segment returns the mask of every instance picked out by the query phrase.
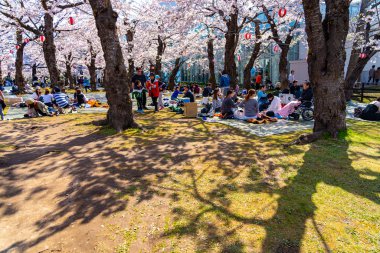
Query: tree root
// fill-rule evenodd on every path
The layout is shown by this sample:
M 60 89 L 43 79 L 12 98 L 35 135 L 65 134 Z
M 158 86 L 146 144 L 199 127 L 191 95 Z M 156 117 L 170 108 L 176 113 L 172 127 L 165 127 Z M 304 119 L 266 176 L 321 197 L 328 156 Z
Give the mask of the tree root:
M 289 147 L 295 145 L 304 145 L 309 144 L 319 139 L 323 136 L 325 132 L 324 131 L 321 131 L 310 134 L 304 134 L 299 137 L 299 138 L 292 142 L 287 144 L 284 144 L 284 147 Z

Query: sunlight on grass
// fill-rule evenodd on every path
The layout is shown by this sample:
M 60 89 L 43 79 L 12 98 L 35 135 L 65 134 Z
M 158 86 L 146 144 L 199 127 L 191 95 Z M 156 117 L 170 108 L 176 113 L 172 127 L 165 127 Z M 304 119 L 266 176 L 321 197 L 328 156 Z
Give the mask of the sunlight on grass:
M 113 172 L 124 175 L 123 188 L 115 188 L 112 192 L 117 199 L 126 203 L 127 222 L 123 219 L 123 227 L 108 231 L 118 243 L 114 252 L 127 252 L 140 247 L 150 252 L 359 252 L 379 252 L 380 216 L 380 148 L 379 123 L 349 121 L 348 131 L 340 133 L 338 140 L 325 138 L 309 145 L 284 148 L 283 144 L 293 141 L 301 132 L 260 138 L 220 124 L 211 124 L 195 119 L 183 119 L 180 115 L 162 112 L 157 114 L 150 113 L 137 116 L 137 121 L 145 130 L 131 129 L 118 134 L 108 127 L 94 125 L 93 121 L 103 119 L 104 115 L 63 116 L 68 131 L 83 134 L 97 134 L 106 140 L 103 147 L 117 154 L 142 154 L 153 150 L 150 156 L 133 164 L 112 162 Z M 145 166 L 146 172 L 138 173 L 140 168 Z M 5 149 L 7 144 L 0 144 L 0 150 Z

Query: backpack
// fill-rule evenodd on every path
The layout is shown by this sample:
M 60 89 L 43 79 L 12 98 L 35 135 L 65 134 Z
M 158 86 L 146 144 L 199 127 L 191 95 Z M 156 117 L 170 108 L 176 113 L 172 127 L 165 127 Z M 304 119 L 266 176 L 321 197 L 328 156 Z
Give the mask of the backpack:
M 212 107 L 212 105 L 210 104 L 206 104 L 204 108 L 201 110 L 201 114 L 208 114 L 210 111 Z
M 360 108 L 355 108 L 354 111 L 354 117 L 359 118 L 361 115 L 363 111 L 363 109 L 359 107 Z

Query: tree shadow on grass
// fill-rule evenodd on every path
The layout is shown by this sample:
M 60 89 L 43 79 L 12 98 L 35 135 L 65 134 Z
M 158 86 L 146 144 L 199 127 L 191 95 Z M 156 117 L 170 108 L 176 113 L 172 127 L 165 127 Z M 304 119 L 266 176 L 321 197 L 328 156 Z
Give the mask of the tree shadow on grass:
M 241 215 L 231 211 L 230 205 L 223 200 L 225 196 L 224 189 L 219 185 L 205 194 L 199 190 L 203 187 L 199 183 L 202 172 L 199 177 L 193 169 L 187 171 L 192 180 L 192 184 L 182 184 L 174 180 L 180 187 L 175 187 L 166 190 L 176 191 L 180 188 L 185 193 L 191 196 L 199 203 L 206 207 L 197 213 L 187 213 L 180 209 L 176 210 L 178 220 L 186 216 L 188 221 L 184 224 L 162 234 L 163 237 L 180 236 L 192 236 L 197 242 L 198 250 L 203 252 L 211 250 L 216 245 L 221 246 L 221 252 L 243 252 L 246 245 L 242 244 L 236 251 L 228 248 L 229 242 L 227 238 L 234 236 L 239 240 L 236 228 L 218 230 L 214 225 L 201 218 L 210 213 L 221 216 L 221 220 L 234 221 L 241 225 L 248 224 L 258 225 L 265 229 L 266 235 L 262 245 L 262 252 L 294 253 L 301 252 L 302 240 L 304 236 L 307 222 L 310 220 L 325 252 L 333 252 L 315 220 L 315 213 L 317 208 L 312 199 L 317 190 L 317 186 L 321 183 L 340 188 L 347 192 L 371 201 L 376 204 L 380 204 L 379 194 L 380 190 L 380 174 L 370 170 L 357 170 L 352 167 L 352 162 L 349 157 L 351 155 L 348 142 L 343 137 L 336 142 L 329 140 L 323 140 L 313 144 L 303 157 L 303 164 L 297 171 L 297 175 L 283 188 L 273 188 L 261 182 L 252 183 L 250 187 L 246 185 L 233 185 L 233 190 L 238 191 L 275 194 L 279 196 L 277 203 L 277 209 L 274 215 L 268 219 L 256 217 L 259 213 L 249 217 Z M 200 230 L 208 236 L 199 237 Z M 371 176 L 371 179 L 366 179 L 363 175 Z M 265 212 L 266 206 L 260 211 Z

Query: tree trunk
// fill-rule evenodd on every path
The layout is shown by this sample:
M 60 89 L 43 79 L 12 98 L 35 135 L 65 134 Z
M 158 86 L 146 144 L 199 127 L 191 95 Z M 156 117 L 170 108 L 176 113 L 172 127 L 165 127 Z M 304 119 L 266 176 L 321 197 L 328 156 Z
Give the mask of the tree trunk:
M 350 101 L 352 97 L 353 93 L 353 89 L 355 84 L 360 77 L 361 74 L 364 68 L 370 60 L 377 52 L 378 51 L 375 51 L 371 50 L 370 54 L 364 59 L 360 59 L 357 54 L 356 57 L 352 54 L 351 54 L 349 66 L 347 71 L 345 80 L 344 81 L 344 87 L 345 97 L 346 101 Z M 356 63 L 357 64 L 351 66 L 355 61 Z
M 23 74 L 23 61 L 24 53 L 25 43 L 23 43 L 22 34 L 21 30 L 17 30 L 16 33 L 16 39 L 17 43 L 19 46 L 19 48 L 16 53 L 16 60 L 15 65 L 16 69 L 15 80 L 16 84 L 19 88 L 20 93 L 25 93 L 25 86 Z
M 247 64 L 244 69 L 244 86 L 247 90 L 251 89 L 251 71 L 257 58 L 258 58 L 260 51 L 262 42 L 259 40 L 261 39 L 260 24 L 259 22 L 255 22 L 255 42 L 253 50 L 251 54 L 251 56 Z
M 181 58 L 179 57 L 180 58 L 176 58 L 175 63 L 175 65 L 170 75 L 169 79 L 168 90 L 173 90 L 175 85 L 175 79 L 181 66 L 183 63 L 182 61 L 181 63 Z
M 130 96 L 130 91 L 127 79 L 127 73 L 117 31 L 116 23 L 118 16 L 112 7 L 111 1 L 107 0 L 89 0 L 93 13 L 104 54 L 104 58 L 106 63 L 104 79 L 106 95 L 109 105 L 109 109 L 107 115 L 107 120 L 109 124 L 119 132 L 120 132 L 128 128 L 138 126 L 134 121 L 132 109 L 132 102 Z
M 166 48 L 166 44 L 165 43 L 162 39 L 161 36 L 158 36 L 158 41 L 157 54 L 156 58 L 155 73 L 157 75 L 161 75 L 162 65 L 162 57 L 164 53 Z
M 351 100 L 353 93 L 353 88 L 355 83 L 359 78 L 364 68 L 369 61 L 376 53 L 373 47 L 369 46 L 365 51 L 368 57 L 364 59 L 360 59 L 359 56 L 361 52 L 361 45 L 368 43 L 369 31 L 366 31 L 366 22 L 364 19 L 368 13 L 367 9 L 372 1 L 368 0 L 363 0 L 360 8 L 359 17 L 356 28 L 355 32 L 355 36 L 351 52 L 350 59 L 346 74 L 345 83 L 345 97 L 346 101 Z
M 130 87 L 130 89 L 133 89 L 132 84 L 132 80 L 134 73 L 135 69 L 135 65 L 134 60 L 131 56 L 133 51 L 134 45 L 133 43 L 135 31 L 134 29 L 129 29 L 128 28 L 126 36 L 127 34 L 128 50 L 127 48 L 129 57 L 128 60 L 128 80 Z M 141 84 L 144 85 L 146 84 Z
M 238 14 L 236 9 L 236 13 L 234 13 L 230 15 L 230 19 L 226 22 L 227 28 L 228 29 L 226 34 L 225 35 L 226 40 L 225 47 L 225 54 L 224 71 L 230 76 L 231 80 L 231 87 L 234 88 L 238 85 L 237 74 L 237 66 L 235 60 L 235 53 L 239 38 L 238 19 Z
M 91 63 L 88 67 L 90 75 L 90 79 L 91 91 L 95 91 L 97 90 L 96 83 L 96 70 L 95 59 L 91 59 Z
M 97 54 L 93 47 L 92 42 L 90 41 L 88 41 L 89 46 L 90 58 L 90 62 L 87 66 L 90 76 L 90 82 L 92 92 L 97 90 L 96 83 L 96 60 Z
M 214 45 L 214 39 L 210 38 L 209 39 L 207 45 L 208 59 L 209 65 L 209 69 L 210 77 L 208 81 L 210 83 L 211 83 L 213 91 L 217 86 L 216 82 L 215 69 L 215 64 Z
M 67 56 L 65 54 L 65 70 L 66 68 L 65 75 L 65 85 L 68 85 L 70 89 L 74 89 L 74 82 L 72 74 L 71 65 L 73 60 L 71 51 Z
M 312 84 L 314 94 L 315 116 L 314 132 L 327 132 L 336 138 L 338 131 L 346 129 L 345 111 L 346 105 L 344 91 L 344 70 L 346 57 L 345 50 L 345 44 L 348 32 L 349 22 L 349 1 L 343 0 L 330 0 L 326 1 L 326 14 L 322 23 L 322 16 L 320 12 L 320 1 L 315 1 L 303 0 L 306 24 L 306 30 L 309 47 L 308 58 L 308 64 L 310 80 Z
M 52 88 L 56 85 L 62 86 L 62 83 L 60 81 L 60 76 L 59 71 L 57 66 L 56 53 L 56 48 L 54 42 L 54 35 L 53 30 L 54 32 L 53 17 L 47 12 L 46 11 L 44 16 L 45 30 L 44 32 L 45 40 L 43 43 L 43 50 L 45 61 L 49 72 Z
M 289 46 L 282 46 L 281 49 L 280 59 L 279 66 L 279 70 L 281 86 L 281 89 L 289 88 L 288 73 L 288 58 Z

